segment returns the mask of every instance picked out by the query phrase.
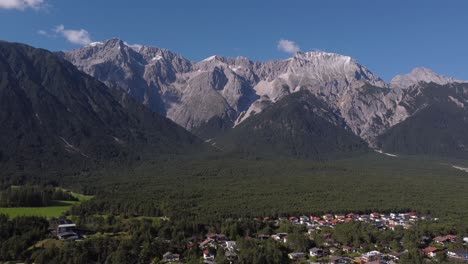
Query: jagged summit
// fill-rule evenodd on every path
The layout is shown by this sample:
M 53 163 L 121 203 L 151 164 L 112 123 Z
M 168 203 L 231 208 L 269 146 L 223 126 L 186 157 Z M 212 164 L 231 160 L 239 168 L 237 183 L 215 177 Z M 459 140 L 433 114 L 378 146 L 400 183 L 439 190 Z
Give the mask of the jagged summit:
M 348 56 L 335 53 L 331 53 L 322 51 L 316 51 L 304 52 L 300 51 L 296 53 L 295 53 L 293 57 L 291 58 L 295 59 L 314 60 L 339 60 L 344 61 L 349 63 L 352 62 L 357 63 L 355 60 Z
M 452 83 L 466 83 L 467 81 L 458 80 L 451 77 L 447 77 L 437 73 L 430 69 L 422 67 L 418 67 L 414 69 L 408 74 L 404 75 L 398 75 L 393 78 L 391 82 L 391 87 L 398 88 L 407 88 L 411 86 L 415 85 L 421 82 L 428 83 L 432 82 L 441 85 Z
M 245 57 L 229 58 L 215 55 L 198 62 L 191 61 L 166 49 L 141 45 L 131 45 L 117 38 L 93 43 L 82 48 L 65 53 L 64 57 L 85 72 L 112 86 L 121 87 L 135 98 L 155 111 L 161 113 L 189 130 L 202 126 L 213 118 L 219 118 L 234 123 L 239 123 L 250 116 L 259 113 L 266 107 L 287 95 L 305 89 L 321 97 L 327 102 L 335 106 L 347 95 L 366 84 L 382 87 L 388 86 L 385 82 L 351 57 L 333 53 L 321 52 L 298 52 L 288 60 L 261 62 L 255 62 Z

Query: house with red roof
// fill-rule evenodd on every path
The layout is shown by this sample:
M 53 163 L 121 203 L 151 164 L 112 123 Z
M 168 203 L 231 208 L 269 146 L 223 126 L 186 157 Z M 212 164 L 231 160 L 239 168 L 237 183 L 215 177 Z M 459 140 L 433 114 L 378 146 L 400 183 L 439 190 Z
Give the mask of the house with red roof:
M 380 218 L 380 213 L 374 212 L 370 214 L 370 217 L 373 218 Z
M 436 256 L 438 251 L 439 251 L 439 249 L 435 247 L 428 247 L 422 250 L 424 255 L 428 257 L 432 258 Z

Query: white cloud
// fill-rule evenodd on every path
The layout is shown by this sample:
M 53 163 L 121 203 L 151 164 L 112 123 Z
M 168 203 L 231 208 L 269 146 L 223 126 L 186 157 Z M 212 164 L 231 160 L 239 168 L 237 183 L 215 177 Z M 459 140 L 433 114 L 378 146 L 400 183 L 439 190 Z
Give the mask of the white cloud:
M 88 31 L 84 29 L 72 30 L 74 29 L 65 29 L 64 25 L 60 25 L 55 28 L 54 32 L 59 35 L 64 37 L 65 39 L 71 43 L 79 45 L 86 45 L 92 42 L 91 37 Z M 44 35 L 41 31 L 37 32 L 42 35 Z M 43 32 L 46 33 L 48 32 Z
M 300 50 L 299 46 L 293 41 L 284 39 L 282 39 L 278 42 L 277 49 L 284 52 L 293 54 L 299 52 Z
M 11 9 L 24 10 L 28 8 L 38 9 L 39 8 L 44 4 L 44 0 L 0 0 L 0 9 Z
M 36 32 L 40 35 L 47 36 L 49 36 L 49 33 L 44 30 L 39 30 Z

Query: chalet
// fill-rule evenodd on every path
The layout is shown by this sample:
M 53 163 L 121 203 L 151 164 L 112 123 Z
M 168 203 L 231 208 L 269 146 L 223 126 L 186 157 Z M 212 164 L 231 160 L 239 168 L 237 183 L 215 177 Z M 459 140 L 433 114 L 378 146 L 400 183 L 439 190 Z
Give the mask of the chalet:
M 404 220 L 409 220 L 410 216 L 408 213 L 400 213 L 399 212 L 398 217 Z
M 343 214 L 335 214 L 335 218 L 339 220 L 343 220 L 347 217 Z
M 75 240 L 79 239 L 79 235 L 76 231 L 76 224 L 67 219 L 61 219 L 57 221 L 57 228 L 56 230 L 57 238 L 61 240 Z
M 206 260 L 214 261 L 215 256 L 210 250 L 206 249 L 203 252 L 203 259 Z
M 300 216 L 299 219 L 301 224 L 302 224 L 310 222 L 310 218 L 306 216 Z
M 312 257 L 323 257 L 324 255 L 324 253 L 322 249 L 316 247 L 309 249 L 309 255 Z
M 453 259 L 460 261 L 468 262 L 468 250 L 465 250 L 461 249 L 459 250 L 450 250 L 447 252 L 447 256 Z
M 446 242 L 448 242 L 452 243 L 456 242 L 457 236 L 455 235 L 448 235 L 444 238 L 446 238 Z
M 382 216 L 381 214 L 381 219 L 385 221 L 389 221 L 391 218 L 389 214 L 383 214 Z
M 350 218 L 353 219 L 357 217 L 357 215 L 353 213 L 348 213 L 346 216 L 346 218 Z
M 180 260 L 180 256 L 179 254 L 175 254 L 171 252 L 166 252 L 163 256 L 163 261 L 166 262 L 178 262 Z
M 205 249 L 209 247 L 211 247 L 216 248 L 216 244 L 214 239 L 207 238 L 207 239 L 200 243 L 199 247 L 201 248 L 199 249 Z
M 322 218 L 318 217 L 311 216 L 311 221 L 318 222 L 321 220 L 321 219 Z
M 343 252 L 348 253 L 352 253 L 356 252 L 356 249 L 352 247 L 348 246 L 345 246 L 342 248 Z
M 361 258 L 362 261 L 366 263 L 374 261 L 380 261 L 382 258 L 382 253 L 378 251 L 372 251 L 365 253 Z
M 369 215 L 360 215 L 358 219 L 360 221 L 367 222 L 369 219 Z
M 302 259 L 306 257 L 306 254 L 302 252 L 293 252 L 295 253 L 290 253 L 288 254 L 288 258 L 295 261 L 298 260 Z
M 333 219 L 333 215 L 331 214 L 326 214 L 325 216 L 324 214 L 322 218 L 327 221 L 332 220 Z
M 271 236 L 272 239 L 276 241 L 282 241 L 285 236 L 286 238 L 287 234 L 288 233 L 278 233 L 276 234 Z
M 438 237 L 434 237 L 434 242 L 441 244 L 443 244 L 445 241 L 445 237 L 443 236 L 436 236 Z
M 418 216 L 416 212 L 412 212 L 408 213 L 409 216 L 410 218 L 411 219 L 418 219 Z
M 370 214 L 370 217 L 374 219 L 376 218 L 380 218 L 380 213 L 374 212 Z
M 437 253 L 439 250 L 438 248 L 434 247 L 427 247 L 422 250 L 424 255 L 431 258 L 435 257 Z
M 224 246 L 227 251 L 229 251 L 233 252 L 237 250 L 237 245 L 235 241 L 225 241 L 225 245 Z
M 335 247 L 331 247 L 329 250 L 330 254 L 334 254 L 339 252 L 339 249 Z
M 331 256 L 330 259 L 329 263 L 334 264 L 344 264 L 353 263 L 353 260 L 351 258 L 336 256 Z
M 447 243 L 454 242 L 456 241 L 457 237 L 456 235 L 448 235 L 444 236 L 438 236 L 433 239 L 434 242 L 441 244 Z
M 323 244 L 324 246 L 328 247 L 333 245 L 337 242 L 332 238 L 327 238 Z

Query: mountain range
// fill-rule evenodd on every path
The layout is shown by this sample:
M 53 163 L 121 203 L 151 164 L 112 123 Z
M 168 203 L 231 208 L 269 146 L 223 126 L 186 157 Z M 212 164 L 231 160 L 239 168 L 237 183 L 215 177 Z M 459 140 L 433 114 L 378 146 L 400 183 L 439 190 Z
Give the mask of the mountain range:
M 288 157 L 319 159 L 332 159 L 365 153 L 372 149 L 397 154 L 466 157 L 468 153 L 468 114 L 466 107 L 468 100 L 468 83 L 440 75 L 428 69 L 418 68 L 406 75 L 398 75 L 389 84 L 351 57 L 325 52 L 299 52 L 289 59 L 265 62 L 255 62 L 244 57 L 228 58 L 213 56 L 199 62 L 193 62 L 166 49 L 128 44 L 118 38 L 93 43 L 76 50 L 55 53 L 18 43 L 0 42 L 0 67 L 3 71 L 0 86 L 0 120 L 2 124 L 0 160 L 6 171 L 21 171 L 27 168 L 47 168 L 59 164 L 63 167 L 112 161 L 119 163 L 206 150 L 210 153 L 234 153 L 241 156 Z
M 111 39 L 103 42 L 97 42 L 76 50 L 60 53 L 61 56 L 75 65 L 81 70 L 111 86 L 119 87 L 151 109 L 167 117 L 188 130 L 205 139 L 210 139 L 225 131 L 242 123 L 250 117 L 256 115 L 285 97 L 299 91 L 308 90 L 332 109 L 343 119 L 352 132 L 360 137 L 373 147 L 377 147 L 377 137 L 387 130 L 412 116 L 418 109 L 419 105 L 414 105 L 409 95 L 409 89 L 423 89 L 424 85 L 431 83 L 442 85 L 467 82 L 443 76 L 425 68 L 417 68 L 407 75 L 398 75 L 388 83 L 349 56 L 323 52 L 299 52 L 289 59 L 265 62 L 256 62 L 244 57 L 228 58 L 215 55 L 198 62 L 193 62 L 166 49 L 136 45 L 130 45 L 120 39 Z

